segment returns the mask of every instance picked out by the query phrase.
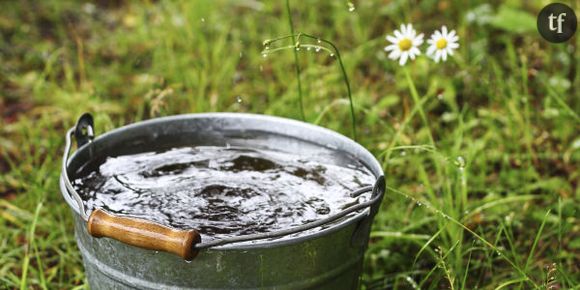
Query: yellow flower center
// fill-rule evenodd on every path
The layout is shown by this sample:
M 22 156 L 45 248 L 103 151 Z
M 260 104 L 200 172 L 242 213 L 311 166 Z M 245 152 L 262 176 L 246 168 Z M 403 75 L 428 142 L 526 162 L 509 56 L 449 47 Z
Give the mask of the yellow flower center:
M 401 51 L 405 51 L 409 50 L 412 46 L 412 43 L 410 39 L 406 38 L 405 38 L 401 40 L 400 40 L 398 44 L 399 47 Z
M 443 38 L 439 38 L 441 39 L 437 40 L 436 45 L 437 49 L 443 49 L 447 47 L 447 41 Z

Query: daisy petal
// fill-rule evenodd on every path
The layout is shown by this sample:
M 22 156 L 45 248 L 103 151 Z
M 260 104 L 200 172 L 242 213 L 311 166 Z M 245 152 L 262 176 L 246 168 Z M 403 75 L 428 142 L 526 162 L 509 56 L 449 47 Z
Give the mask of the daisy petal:
M 388 56 L 388 58 L 394 60 L 400 57 L 401 53 L 400 50 L 395 50 L 391 52 Z
M 387 35 L 386 38 L 388 41 L 394 44 L 398 42 L 397 38 L 394 37 L 390 35 Z
M 408 57 L 408 53 L 404 52 L 401 56 L 401 58 L 399 59 L 399 63 L 402 67 L 406 62 Z
M 433 45 L 430 45 L 427 50 L 427 55 L 432 56 L 436 49 L 437 48 Z
M 394 31 L 394 36 L 398 39 L 402 38 L 404 36 L 397 30 Z
M 421 32 L 421 34 L 417 36 L 417 37 L 413 39 L 413 44 L 414 46 L 418 46 L 422 44 L 423 42 L 423 36 L 424 36 Z
M 398 47 L 394 44 L 390 45 L 389 45 L 384 48 L 385 51 L 391 51 L 396 49 Z
M 419 55 L 421 54 L 420 50 L 416 47 L 412 47 L 410 51 L 411 54 L 414 55 Z

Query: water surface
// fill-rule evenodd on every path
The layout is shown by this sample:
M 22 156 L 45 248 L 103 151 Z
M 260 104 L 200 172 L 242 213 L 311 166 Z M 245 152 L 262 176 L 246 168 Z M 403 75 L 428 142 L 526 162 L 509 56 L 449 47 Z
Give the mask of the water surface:
M 279 151 L 231 147 L 198 146 L 175 148 L 158 152 L 150 152 L 106 158 L 90 170 L 85 170 L 73 181 L 73 185 L 83 199 L 88 211 L 98 207 L 113 213 L 139 217 L 177 228 L 184 229 L 194 228 L 199 230 L 204 241 L 225 237 L 268 232 L 287 228 L 320 219 L 359 202 L 357 198 L 351 198 L 348 194 L 359 188 L 373 183 L 376 178 L 361 164 L 351 159 L 347 164 L 327 163 L 312 156 L 304 157 Z

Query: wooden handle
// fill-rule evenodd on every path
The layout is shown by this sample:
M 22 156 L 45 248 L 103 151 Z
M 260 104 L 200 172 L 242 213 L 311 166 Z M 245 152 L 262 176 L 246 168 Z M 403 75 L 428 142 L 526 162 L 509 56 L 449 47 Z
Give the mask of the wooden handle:
M 169 252 L 177 255 L 187 260 L 191 260 L 199 253 L 193 248 L 194 244 L 201 242 L 201 238 L 199 234 L 196 230 L 177 230 L 151 221 L 130 217 L 118 216 L 108 213 L 101 209 L 96 209 L 91 214 L 88 220 L 87 227 L 89 233 L 93 236 L 98 238 L 103 237 L 111 238 L 122 242 L 131 245 L 146 249 Z

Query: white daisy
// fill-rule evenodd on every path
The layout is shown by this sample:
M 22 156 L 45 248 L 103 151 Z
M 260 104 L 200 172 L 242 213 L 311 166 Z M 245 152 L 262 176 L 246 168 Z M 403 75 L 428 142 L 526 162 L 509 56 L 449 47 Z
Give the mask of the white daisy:
M 456 34 L 455 30 L 448 31 L 446 26 L 442 26 L 441 31 L 437 30 L 432 34 L 430 38 L 427 42 L 429 46 L 427 50 L 427 55 L 433 59 L 437 62 L 441 60 L 446 61 L 448 55 L 453 55 L 455 49 L 456 49 L 460 46 L 457 42 L 459 39 Z
M 395 29 L 394 36 L 389 35 L 385 38 L 392 44 L 385 47 L 385 51 L 391 51 L 388 57 L 393 60 L 399 59 L 399 63 L 401 66 L 405 64 L 408 58 L 413 60 L 416 56 L 422 54 L 418 48 L 423 42 L 423 33 L 417 35 L 411 24 L 403 25 L 402 23 L 400 31 Z

